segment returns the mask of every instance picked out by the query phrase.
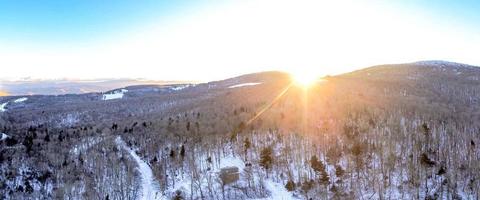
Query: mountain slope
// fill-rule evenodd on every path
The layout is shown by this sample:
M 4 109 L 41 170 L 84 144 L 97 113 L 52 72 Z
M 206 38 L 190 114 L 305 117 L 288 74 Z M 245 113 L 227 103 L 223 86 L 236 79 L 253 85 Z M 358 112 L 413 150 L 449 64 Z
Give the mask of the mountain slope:
M 7 102 L 4 112 L 0 112 L 0 124 L 10 139 L 2 140 L 0 148 L 1 198 L 47 198 L 110 199 L 141 198 L 155 181 L 155 189 L 163 198 L 222 199 L 269 199 L 280 193 L 292 198 L 309 199 L 360 199 L 364 198 L 385 199 L 474 199 L 479 197 L 480 159 L 479 139 L 480 68 L 442 61 L 426 61 L 406 64 L 376 66 L 337 76 L 325 77 L 323 81 L 306 89 L 293 84 L 287 74 L 278 72 L 257 73 L 209 83 L 158 86 L 152 85 L 125 87 L 102 93 L 51 96 L 35 95 L 20 103 L 12 103 L 23 96 L 0 97 L 0 104 Z M 104 100 L 103 95 L 123 90 L 123 97 Z M 239 170 L 226 180 L 221 171 L 230 168 Z M 115 138 L 125 141 L 119 148 Z

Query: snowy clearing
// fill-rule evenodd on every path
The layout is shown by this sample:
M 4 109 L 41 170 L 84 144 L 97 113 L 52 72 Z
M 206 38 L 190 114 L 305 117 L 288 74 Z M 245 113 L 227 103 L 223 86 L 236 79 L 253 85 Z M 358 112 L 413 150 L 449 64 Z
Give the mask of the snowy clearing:
M 8 103 L 9 102 L 5 102 L 5 103 L 0 104 L 0 112 L 2 112 L 6 111 L 6 108 L 5 108 Z
M 117 137 L 116 140 L 117 145 L 122 148 L 129 152 L 129 153 L 134 159 L 138 166 L 138 170 L 140 174 L 141 178 L 141 188 L 142 188 L 139 199 L 146 200 L 152 200 L 163 199 L 161 192 L 159 190 L 158 185 L 159 185 L 154 179 L 152 171 L 149 165 L 140 158 L 135 152 L 135 151 L 128 147 L 123 140 L 119 137 Z
M 111 92 L 113 93 L 108 94 L 104 94 L 102 98 L 102 100 L 106 100 L 119 99 L 123 98 L 124 94 L 129 91 L 125 89 L 120 89 L 122 90 L 118 90 Z
M 8 138 L 9 136 L 7 134 L 3 133 L 1 133 L 0 141 L 2 141 Z
M 260 198 L 263 200 L 293 200 L 298 199 L 293 197 L 291 192 L 288 192 L 284 186 L 282 184 L 278 183 L 275 182 L 269 179 L 268 179 L 264 181 L 264 185 L 267 190 L 271 193 L 269 197 L 265 198 Z
M 28 98 L 26 97 L 21 97 L 23 98 L 19 98 L 15 100 L 14 99 L 14 103 L 18 103 L 26 101 Z
M 174 86 L 169 89 L 176 91 L 177 91 L 185 89 L 191 86 L 194 86 L 190 84 L 185 84 L 187 85 Z
M 249 83 L 244 83 L 230 86 L 227 88 L 235 88 L 249 86 L 253 86 L 258 85 L 263 83 L 260 82 L 253 82 Z

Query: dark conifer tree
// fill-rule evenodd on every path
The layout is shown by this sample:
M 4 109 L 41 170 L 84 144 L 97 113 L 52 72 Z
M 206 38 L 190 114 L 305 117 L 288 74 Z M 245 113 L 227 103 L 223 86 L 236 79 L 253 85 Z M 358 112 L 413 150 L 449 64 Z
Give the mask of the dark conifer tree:
M 267 176 L 268 176 L 268 172 L 270 168 L 271 169 L 273 162 L 273 151 L 272 147 L 268 146 L 270 147 L 264 147 L 266 148 L 262 149 L 260 157 L 260 166 L 264 168 L 267 172 Z

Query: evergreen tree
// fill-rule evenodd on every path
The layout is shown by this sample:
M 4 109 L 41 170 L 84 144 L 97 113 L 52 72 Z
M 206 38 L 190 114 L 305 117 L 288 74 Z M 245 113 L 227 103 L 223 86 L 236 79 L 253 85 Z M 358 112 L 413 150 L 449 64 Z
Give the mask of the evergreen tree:
M 262 149 L 260 157 L 260 166 L 267 170 L 267 173 L 269 169 L 271 169 L 273 162 L 273 151 L 272 147 L 268 146 L 270 147 L 264 147 L 266 148 Z
M 319 173 L 323 170 L 324 170 L 325 166 L 319 161 L 316 155 L 313 155 L 310 160 L 311 167 L 315 172 L 316 173 L 318 174 Z
M 176 191 L 175 193 L 175 197 L 174 195 L 173 200 L 183 200 L 184 199 L 181 193 L 181 191 Z
M 34 189 L 31 185 L 29 181 L 25 181 L 24 186 L 25 184 L 25 192 L 29 193 L 33 193 Z
M 22 144 L 26 147 L 26 152 L 28 153 L 32 150 L 33 142 L 33 137 L 31 135 L 27 135 L 29 136 L 26 136 Z
M 319 179 L 320 183 L 325 184 L 329 182 L 329 176 L 327 172 L 326 173 L 325 165 L 320 161 L 318 159 L 316 155 L 313 155 L 310 160 L 310 163 L 312 168 L 315 172 L 316 174 L 320 176 Z
M 246 139 L 245 137 L 244 144 L 244 154 L 246 161 L 247 159 L 248 149 L 250 149 L 251 145 L 251 143 L 248 137 Z
M 172 158 L 175 158 L 176 155 L 174 150 L 172 149 L 170 152 L 169 156 Z
M 319 180 L 321 184 L 327 185 L 330 181 L 330 178 L 326 170 L 324 170 L 321 172 L 320 179 L 321 180 Z
M 185 157 L 185 149 L 184 145 L 181 146 L 180 155 L 182 159 Z
M 434 161 L 431 159 L 429 157 L 426 153 L 422 153 L 420 158 L 421 164 L 427 167 L 431 167 L 435 165 L 436 164 L 435 161 Z
M 423 123 L 422 126 L 422 131 L 427 137 L 430 133 L 430 129 L 426 123 Z
M 290 192 L 295 190 L 296 189 L 296 185 L 294 181 L 290 179 L 291 180 L 288 180 L 285 186 L 285 188 L 288 190 L 286 191 L 290 191 Z
M 340 178 L 344 175 L 345 171 L 341 166 L 337 164 L 336 166 L 335 164 L 335 171 L 336 177 Z
M 45 143 L 46 142 L 50 142 L 50 138 L 48 133 L 47 132 L 44 138 Z

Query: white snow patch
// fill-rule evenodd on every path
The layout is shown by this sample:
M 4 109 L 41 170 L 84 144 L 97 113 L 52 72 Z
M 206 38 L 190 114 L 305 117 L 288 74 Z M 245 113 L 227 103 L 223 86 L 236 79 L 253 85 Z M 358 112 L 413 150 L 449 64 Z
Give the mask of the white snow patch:
M 124 94 L 129 91 L 125 89 L 120 89 L 122 90 L 118 90 L 111 92 L 113 93 L 105 94 L 103 95 L 102 100 L 106 100 L 119 99 L 123 98 Z
M 61 126 L 71 126 L 79 122 L 80 121 L 79 114 L 75 113 L 69 113 L 65 115 L 62 115 L 60 122 L 58 124 L 59 128 Z
M 7 100 L 7 102 L 0 104 L 0 112 L 4 112 L 8 109 L 5 108 L 6 106 L 9 102 Z M 13 103 L 20 103 L 25 101 L 29 98 L 25 97 L 21 97 L 23 98 L 19 98 L 13 101 Z
M 231 167 L 238 167 L 238 168 L 240 172 L 243 171 L 243 170 L 245 166 L 244 162 L 239 158 L 238 157 L 228 156 L 229 157 L 225 157 L 220 160 L 220 168 Z
M 0 112 L 2 112 L 6 111 L 6 108 L 5 108 L 8 103 L 9 102 L 5 102 L 5 103 L 0 104 Z
M 235 88 L 249 86 L 253 86 L 258 85 L 263 83 L 260 82 L 253 82 L 249 83 L 244 83 L 230 86 L 227 88 Z
M 264 185 L 267 190 L 271 193 L 269 197 L 265 198 L 261 198 L 261 200 L 293 200 L 298 199 L 293 196 L 291 192 L 288 192 L 284 186 L 284 185 L 275 182 L 269 179 L 268 179 L 264 181 Z
M 78 156 L 81 152 L 85 152 L 86 151 L 100 142 L 104 140 L 103 139 L 99 137 L 89 137 L 91 138 L 86 138 L 82 140 L 79 144 L 75 145 L 73 149 L 70 150 L 70 153 L 76 156 Z
M 28 98 L 26 97 L 21 97 L 23 98 L 19 98 L 15 100 L 14 99 L 14 103 L 18 103 L 26 101 Z
M 2 141 L 8 138 L 9 136 L 7 134 L 3 133 L 1 133 L 0 141 Z
M 177 191 L 181 191 L 187 195 L 184 196 L 188 196 L 191 192 L 190 187 L 191 189 L 191 181 L 186 178 L 186 177 L 182 179 L 177 177 L 175 187 L 168 186 L 170 187 L 166 190 L 168 195 L 168 193 L 174 194 Z
M 135 152 L 135 151 L 128 147 L 127 146 L 123 140 L 119 137 L 117 137 L 116 140 L 117 145 L 124 149 L 128 151 L 135 161 L 137 163 L 139 172 L 141 177 L 141 186 L 142 190 L 141 191 L 140 198 L 138 199 L 147 200 L 152 200 L 163 199 L 163 197 L 160 191 L 159 190 L 159 185 L 154 179 L 152 171 L 149 165 L 138 156 Z
M 185 84 L 187 85 L 174 86 L 169 89 L 176 91 L 182 90 L 191 86 L 193 85 L 189 84 Z

